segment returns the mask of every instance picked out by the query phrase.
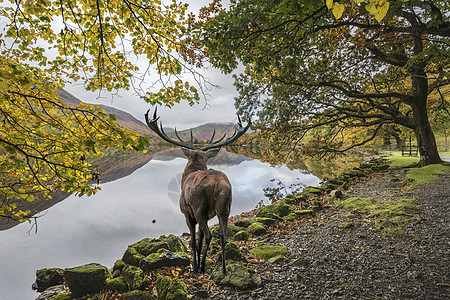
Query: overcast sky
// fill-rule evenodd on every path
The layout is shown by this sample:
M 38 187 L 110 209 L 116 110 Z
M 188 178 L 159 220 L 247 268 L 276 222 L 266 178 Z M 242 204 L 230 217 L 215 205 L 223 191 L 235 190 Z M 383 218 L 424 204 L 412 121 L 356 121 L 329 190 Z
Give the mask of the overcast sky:
M 210 122 L 237 122 L 236 112 L 234 105 L 234 98 L 237 94 L 236 90 L 233 84 L 233 79 L 231 75 L 225 75 L 216 69 L 197 70 L 213 83 L 221 87 L 208 91 L 209 95 L 206 107 L 205 106 L 205 99 L 201 99 L 200 103 L 191 107 L 185 103 L 176 104 L 174 107 L 170 108 L 163 106 L 158 108 L 158 112 L 164 125 L 168 127 L 176 127 L 179 129 L 184 129 L 193 127 Z M 98 92 L 87 92 L 82 85 L 67 85 L 65 89 L 81 100 L 85 102 L 97 104 L 105 104 L 124 111 L 128 112 L 138 119 L 144 121 L 143 114 L 152 106 L 141 99 L 132 91 L 118 91 L 119 96 L 110 93 L 106 91 Z M 184 0 L 185 3 L 189 3 L 189 10 L 197 14 L 198 9 L 208 3 L 203 0 Z

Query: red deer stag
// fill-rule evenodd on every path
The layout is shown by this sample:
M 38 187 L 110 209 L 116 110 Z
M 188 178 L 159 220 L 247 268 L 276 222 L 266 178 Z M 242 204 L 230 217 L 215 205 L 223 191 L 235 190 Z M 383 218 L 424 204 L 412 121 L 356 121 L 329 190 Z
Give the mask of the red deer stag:
M 207 168 L 206 164 L 208 159 L 217 155 L 221 147 L 232 143 L 245 133 L 251 125 L 251 121 L 248 122 L 247 126 L 243 127 L 240 118 L 238 118 L 238 128 L 230 138 L 224 141 L 226 134 L 221 138 L 214 142 L 215 130 L 207 145 L 199 148 L 193 145 L 192 130 L 191 133 L 191 141 L 188 143 L 182 140 L 175 129 L 175 133 L 179 141 L 173 140 L 164 132 L 161 121 L 159 127 L 157 123 L 158 118 L 156 108 L 152 120 L 148 118 L 149 109 L 145 115 L 146 122 L 150 129 L 160 136 L 163 140 L 181 147 L 184 153 L 189 159 L 182 175 L 181 192 L 179 204 L 182 212 L 185 216 L 186 222 L 190 231 L 191 241 L 191 245 L 193 253 L 193 271 L 203 273 L 205 269 L 206 256 L 211 239 L 211 233 L 207 225 L 208 220 L 217 215 L 219 221 L 220 237 L 220 243 L 222 250 L 222 271 L 226 275 L 225 258 L 226 229 L 232 200 L 232 190 L 230 182 L 227 177 L 223 172 Z M 196 242 L 196 223 L 199 227 L 198 244 Z M 205 246 L 202 253 L 203 237 L 205 240 Z

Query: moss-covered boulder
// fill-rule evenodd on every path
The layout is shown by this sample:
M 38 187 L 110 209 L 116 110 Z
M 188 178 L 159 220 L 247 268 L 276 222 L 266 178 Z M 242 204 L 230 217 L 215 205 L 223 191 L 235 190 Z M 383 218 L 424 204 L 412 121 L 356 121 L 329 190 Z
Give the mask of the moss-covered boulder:
M 301 216 L 310 215 L 314 213 L 314 210 L 310 209 L 306 210 L 300 210 L 294 211 L 295 214 L 299 216 Z
M 187 248 L 186 247 L 180 238 L 173 235 L 165 236 L 163 235 L 156 239 L 154 238 L 147 238 L 129 246 L 123 255 L 122 259 L 125 263 L 130 265 L 139 266 L 140 261 L 144 258 L 153 253 L 157 253 L 161 249 L 165 249 L 172 252 L 186 252 Z
M 257 222 L 255 223 L 254 223 L 247 228 L 248 233 L 252 235 L 263 235 L 267 233 L 267 229 L 265 225 L 261 223 Z
M 133 290 L 135 291 L 131 291 L 124 294 L 123 300 L 155 300 L 157 299 L 147 292 L 139 290 Z
M 258 247 L 257 247 L 250 250 L 250 252 L 254 254 L 263 259 L 267 260 L 273 257 L 280 256 L 284 256 L 288 253 L 286 247 L 280 246 L 267 245 L 263 245 Z
M 293 221 L 297 219 L 298 219 L 298 217 L 296 213 L 293 212 L 287 215 L 288 216 L 283 217 L 283 220 L 288 221 Z
M 236 233 L 244 229 L 246 229 L 232 224 L 228 224 L 227 226 L 226 233 L 226 239 L 232 239 Z M 219 226 L 216 226 L 211 232 L 213 238 L 218 239 L 220 239 L 220 230 Z
M 240 231 L 234 235 L 233 240 L 239 241 L 242 240 L 247 240 L 249 236 L 249 232 L 248 234 L 247 230 L 242 230 Z
M 177 278 L 173 278 L 166 276 L 158 275 L 157 279 L 155 283 L 158 295 L 158 299 L 173 300 L 184 300 L 188 298 L 186 285 L 180 280 Z
M 277 222 L 282 220 L 283 219 L 277 216 L 278 215 L 272 215 L 277 217 L 275 218 L 271 218 L 257 217 L 257 222 L 261 223 L 267 226 L 271 225 Z
M 322 188 L 318 187 L 309 186 L 303 190 L 302 193 L 307 194 L 312 194 L 318 196 L 320 196 L 322 194 L 323 190 Z
M 129 290 L 128 285 L 124 277 L 122 276 L 115 278 L 107 281 L 105 286 L 105 290 L 110 291 L 112 291 L 125 292 Z
M 285 203 L 289 205 L 295 205 L 299 203 L 299 202 L 295 196 L 291 195 L 287 195 L 284 200 Z
M 142 290 L 146 288 L 150 283 L 150 278 L 146 277 L 144 271 L 140 268 L 135 266 L 129 265 L 128 265 L 122 270 L 122 275 L 128 286 L 129 290 Z
M 226 264 L 227 273 L 225 276 L 222 272 L 222 266 L 218 264 L 211 275 L 212 278 L 217 284 L 231 286 L 235 287 L 241 290 L 248 290 L 255 289 L 261 286 L 262 282 L 260 276 L 253 270 L 248 268 L 241 262 L 227 261 Z
M 256 222 L 256 218 L 254 217 L 248 217 L 250 218 L 246 218 L 238 220 L 233 224 L 239 227 L 247 228 L 252 224 Z
M 288 215 L 292 207 L 284 202 L 277 202 L 277 203 L 269 205 L 266 206 L 260 209 L 256 215 L 256 217 L 269 218 L 274 218 L 273 215 L 279 216 L 277 217 L 279 218 Z
M 231 241 L 227 243 L 225 247 L 225 256 L 226 260 L 242 260 L 243 258 L 242 254 L 239 248 L 234 242 Z M 217 261 L 220 262 L 222 261 L 222 252 L 220 252 Z
M 50 300 L 72 300 L 73 298 L 72 293 L 70 292 L 66 293 L 63 293 L 53 296 L 47 299 Z
M 156 253 L 152 253 L 140 261 L 139 266 L 141 268 L 144 270 L 155 270 L 159 268 L 166 267 L 174 267 L 178 266 L 182 267 L 190 265 L 190 258 L 188 254 L 184 252 L 175 253 L 164 249 L 159 249 Z
M 97 293 L 101 291 L 105 286 L 106 280 L 112 277 L 108 269 L 101 265 L 96 263 L 72 268 L 68 268 L 64 270 L 64 277 L 67 285 L 75 298 L 81 297 L 87 294 Z
M 58 268 L 48 268 L 44 269 L 38 270 L 36 272 L 36 280 L 32 287 L 39 292 L 42 292 L 48 288 L 54 286 L 62 284 L 64 281 L 64 272 L 62 269 Z

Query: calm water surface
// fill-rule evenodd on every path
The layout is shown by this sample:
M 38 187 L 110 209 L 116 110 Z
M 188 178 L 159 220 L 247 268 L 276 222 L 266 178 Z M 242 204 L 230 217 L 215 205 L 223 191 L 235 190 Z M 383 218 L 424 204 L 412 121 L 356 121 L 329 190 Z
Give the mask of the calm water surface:
M 7 300 L 35 299 L 38 294 L 30 289 L 35 279 L 35 270 L 52 267 L 66 268 L 96 262 L 111 268 L 115 260 L 121 258 L 128 245 L 147 237 L 157 237 L 169 234 L 180 235 L 188 230 L 183 216 L 178 207 L 179 185 L 181 174 L 187 161 L 183 158 L 175 158 L 168 161 L 166 156 L 155 157 L 148 163 L 129 176 L 102 185 L 102 190 L 92 197 L 81 197 L 71 196 L 47 210 L 46 215 L 38 219 L 38 233 L 27 233 L 31 226 L 28 222 L 0 232 L 0 298 Z M 286 166 L 273 167 L 260 161 L 243 158 L 239 164 L 231 165 L 212 165 L 208 167 L 224 171 L 228 176 L 233 186 L 232 216 L 253 209 L 261 200 L 265 199 L 263 189 L 275 185 L 269 181 L 275 178 L 287 185 L 300 182 L 305 185 L 316 185 L 320 182 L 318 178 L 301 170 L 289 170 Z M 216 224 L 216 218 L 209 223 Z

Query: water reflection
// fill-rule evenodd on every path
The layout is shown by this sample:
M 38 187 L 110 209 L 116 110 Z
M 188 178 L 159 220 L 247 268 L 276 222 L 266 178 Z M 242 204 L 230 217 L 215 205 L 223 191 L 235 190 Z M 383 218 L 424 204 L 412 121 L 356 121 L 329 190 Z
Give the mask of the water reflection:
M 116 259 L 120 258 L 128 245 L 146 237 L 157 237 L 163 234 L 174 234 L 179 235 L 187 231 L 184 218 L 178 207 L 178 197 L 176 187 L 187 160 L 175 151 L 156 156 L 129 176 L 102 185 L 102 191 L 93 197 L 77 197 L 73 195 L 51 207 L 45 216 L 38 220 L 38 234 L 26 234 L 31 224 L 25 223 L 0 233 L 1 264 L 0 283 L 0 294 L 3 299 L 33 299 L 37 296 L 31 289 L 31 285 L 35 278 L 35 270 L 48 267 L 70 267 L 95 262 L 111 267 Z M 215 160 L 211 160 L 210 167 L 223 171 L 228 175 L 233 186 L 232 215 L 253 209 L 264 197 L 264 188 L 272 184 L 269 179 L 277 178 L 287 185 L 297 182 L 298 177 L 304 185 L 317 185 L 320 180 L 316 177 L 298 170 L 291 170 L 284 166 L 272 167 L 268 164 L 239 155 L 224 153 Z

